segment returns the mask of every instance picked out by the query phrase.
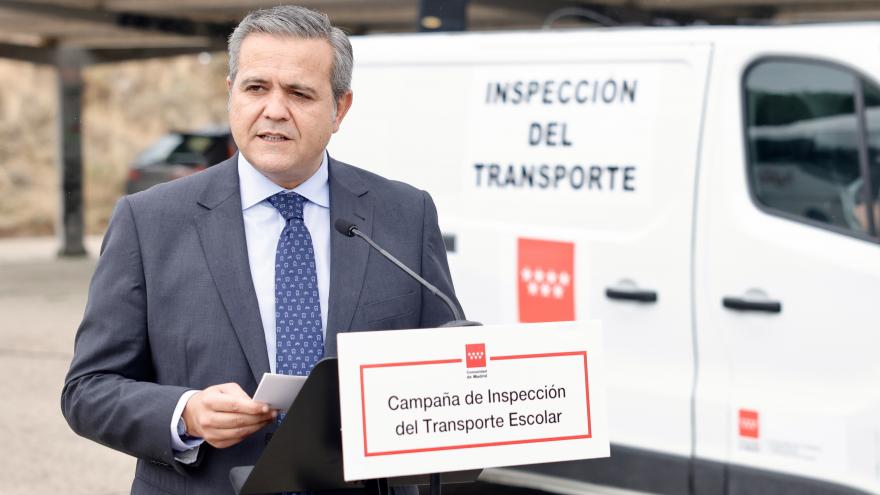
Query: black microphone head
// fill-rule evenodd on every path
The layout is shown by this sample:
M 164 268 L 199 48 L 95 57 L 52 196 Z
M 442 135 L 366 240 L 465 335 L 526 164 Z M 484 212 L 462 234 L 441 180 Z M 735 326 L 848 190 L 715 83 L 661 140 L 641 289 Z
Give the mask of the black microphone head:
M 353 237 L 354 233 L 353 231 L 358 229 L 357 225 L 345 219 L 339 218 L 334 222 L 334 226 L 337 231 L 342 234 L 349 237 Z

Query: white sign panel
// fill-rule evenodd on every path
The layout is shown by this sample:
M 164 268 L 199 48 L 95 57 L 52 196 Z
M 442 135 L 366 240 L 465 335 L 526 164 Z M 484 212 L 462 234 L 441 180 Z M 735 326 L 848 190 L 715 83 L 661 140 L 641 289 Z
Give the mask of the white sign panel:
M 599 322 L 568 322 L 439 329 L 343 333 L 338 336 L 340 395 L 345 480 L 353 480 L 601 457 L 610 455 L 606 426 L 601 334 Z

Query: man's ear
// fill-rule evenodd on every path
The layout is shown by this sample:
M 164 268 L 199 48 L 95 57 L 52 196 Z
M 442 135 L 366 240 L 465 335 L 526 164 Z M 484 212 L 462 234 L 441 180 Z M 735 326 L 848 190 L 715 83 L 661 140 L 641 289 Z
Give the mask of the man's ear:
M 227 91 L 231 91 L 233 82 L 228 75 L 226 78 Z
M 337 100 L 333 132 L 337 132 L 340 126 L 342 121 L 350 108 L 353 100 L 353 92 L 350 90 Z

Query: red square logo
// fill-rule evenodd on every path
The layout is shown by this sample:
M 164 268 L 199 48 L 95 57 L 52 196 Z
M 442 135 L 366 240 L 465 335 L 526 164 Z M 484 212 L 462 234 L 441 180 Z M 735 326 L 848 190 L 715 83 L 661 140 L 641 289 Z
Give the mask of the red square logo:
M 519 238 L 518 243 L 518 301 L 520 322 L 537 322 L 570 321 L 575 320 L 574 301 L 574 243 Z
M 486 359 L 485 346 L 484 342 L 479 344 L 466 344 L 465 348 L 466 354 L 466 364 L 467 368 L 486 368 Z
M 739 433 L 741 437 L 759 439 L 759 415 L 757 411 L 739 409 Z

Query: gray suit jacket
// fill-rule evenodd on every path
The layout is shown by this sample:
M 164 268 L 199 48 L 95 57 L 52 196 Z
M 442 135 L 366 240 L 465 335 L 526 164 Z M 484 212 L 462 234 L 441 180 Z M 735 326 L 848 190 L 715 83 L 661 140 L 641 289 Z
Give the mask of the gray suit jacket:
M 262 374 L 270 370 L 260 315 L 249 268 L 241 206 L 236 156 L 207 170 L 121 199 L 113 213 L 90 289 L 84 317 L 77 333 L 74 356 L 62 391 L 62 411 L 70 426 L 79 434 L 138 458 L 132 494 L 231 494 L 228 472 L 233 466 L 255 464 L 274 426 L 265 428 L 234 447 L 217 450 L 203 443 L 196 466 L 186 466 L 174 460 L 169 431 L 172 414 L 181 393 L 225 382 L 235 382 L 252 395 Z M 331 225 L 337 218 L 347 219 L 448 295 L 454 293 L 434 205 L 428 193 L 331 159 L 329 163 Z M 439 326 L 453 318 L 445 304 L 359 240 L 331 232 L 331 273 L 325 356 L 335 356 L 337 332 Z

